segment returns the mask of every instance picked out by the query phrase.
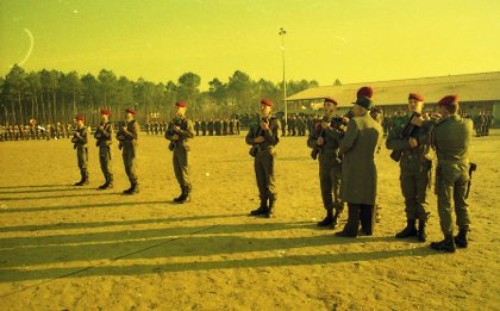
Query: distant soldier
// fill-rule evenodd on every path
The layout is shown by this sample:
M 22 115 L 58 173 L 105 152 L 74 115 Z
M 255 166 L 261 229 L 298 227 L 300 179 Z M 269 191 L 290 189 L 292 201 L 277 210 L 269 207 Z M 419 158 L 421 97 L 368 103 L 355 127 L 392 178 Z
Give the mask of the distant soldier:
M 200 127 L 201 127 L 201 131 L 203 136 L 206 136 L 207 132 L 207 123 L 205 119 L 204 118 L 201 122 Z
M 484 121 L 483 132 L 483 136 L 489 136 L 489 131 L 490 127 L 492 124 L 492 117 L 489 111 L 486 111 L 484 115 Z
M 229 121 L 229 135 L 234 135 L 235 133 L 235 120 L 232 118 L 230 118 Z
M 223 123 L 221 119 L 217 118 L 215 122 L 215 128 L 216 134 L 217 136 L 221 136 L 222 134 L 222 129 Z
M 334 229 L 338 224 L 338 219 L 343 210 L 343 203 L 340 197 L 341 170 L 342 160 L 339 154 L 339 150 L 340 142 L 344 134 L 343 129 L 337 127 L 333 119 L 336 108 L 338 104 L 333 98 L 325 98 L 324 103 L 324 108 L 325 116 L 322 121 L 313 132 L 311 132 L 307 141 L 308 148 L 313 149 L 312 158 L 318 156 L 319 164 L 319 176 L 322 199 L 326 214 L 325 218 L 316 225 L 321 227 L 330 226 Z M 335 208 L 335 214 L 332 212 Z
M 139 192 L 138 181 L 136 170 L 137 142 L 140 129 L 138 122 L 134 119 L 136 111 L 130 108 L 125 111 L 126 122 L 122 123 L 117 133 L 117 138 L 119 141 L 119 149 L 122 149 L 122 155 L 126 173 L 132 186 L 123 192 L 125 194 L 134 194 Z
M 145 128 L 147 135 L 150 135 L 151 129 L 150 123 L 149 122 L 145 124 Z
M 214 123 L 213 119 L 210 119 L 207 125 L 208 132 L 209 136 L 213 136 L 214 134 Z
M 426 224 L 430 216 L 430 212 L 427 200 L 430 188 L 431 178 L 432 161 L 429 153 L 430 149 L 431 128 L 424 128 L 411 123 L 414 118 L 424 120 L 423 115 L 424 99 L 421 95 L 414 93 L 410 93 L 408 99 L 408 111 L 412 114 L 397 124 L 389 134 L 386 143 L 386 147 L 394 152 L 390 156 L 395 160 L 400 162 L 400 180 L 401 188 L 405 201 L 405 208 L 407 224 L 403 230 L 396 234 L 396 238 L 405 238 L 414 236 L 418 236 L 419 242 L 425 242 L 426 238 Z M 418 231 L 415 225 L 418 218 Z
M 236 135 L 240 135 L 240 121 L 238 116 L 237 115 L 235 121 Z
M 81 180 L 73 185 L 77 186 L 81 186 L 89 184 L 88 175 L 87 165 L 88 159 L 88 152 L 87 145 L 88 141 L 87 132 L 87 128 L 84 124 L 84 119 L 82 115 L 77 115 L 75 118 L 77 124 L 75 130 L 74 135 L 71 141 L 74 145 L 73 149 L 76 149 L 77 155 L 78 166 L 80 170 L 81 176 Z
M 227 136 L 229 133 L 229 122 L 226 117 L 225 119 L 224 117 L 224 120 L 222 120 L 222 135 Z
M 105 183 L 97 188 L 101 190 L 113 188 L 113 176 L 111 162 L 111 149 L 113 130 L 113 124 L 109 121 L 110 111 L 107 109 L 102 109 L 101 112 L 101 123 L 98 125 L 94 134 L 94 138 L 96 139 L 96 146 L 99 147 L 99 157 L 101 170 L 105 178 Z
M 485 120 L 483 119 L 485 119 L 482 111 L 480 111 L 478 115 L 474 118 L 474 127 L 476 132 L 476 136 L 480 138 L 483 134 L 483 128 Z
M 438 209 L 441 227 L 444 237 L 443 241 L 431 243 L 431 248 L 438 250 L 449 252 L 455 252 L 456 247 L 466 248 L 468 245 L 468 237 L 470 222 L 467 200 L 467 195 L 470 177 L 469 174 L 470 165 L 469 158 L 469 148 L 473 133 L 473 125 L 470 119 L 463 119 L 458 114 L 459 103 L 456 95 L 452 95 L 443 97 L 437 104 L 440 109 L 441 119 L 437 122 L 432 139 L 432 144 L 436 151 L 438 161 L 436 175 L 436 190 L 438 197 Z M 454 228 L 452 217 L 453 210 L 456 215 L 456 223 L 459 228 L 459 234 L 453 238 Z M 415 120 L 417 125 L 422 122 L 419 120 Z M 452 201 L 454 201 L 454 208 L 452 208 Z
M 276 154 L 274 148 L 279 143 L 281 132 L 281 125 L 278 119 L 271 116 L 271 111 L 274 103 L 269 99 L 262 99 L 260 103 L 260 119 L 250 125 L 250 128 L 245 140 L 247 144 L 252 146 L 250 153 L 255 158 L 254 163 L 254 167 L 256 175 L 257 185 L 259 190 L 260 204 L 259 208 L 250 212 L 251 215 L 258 216 L 265 216 L 268 218 L 273 217 L 275 205 L 277 198 L 277 193 L 275 185 L 274 166 Z
M 373 93 L 372 89 L 368 87 L 362 87 L 357 94 L 357 99 L 352 109 L 354 116 L 348 123 L 347 130 L 340 144 L 340 154 L 344 156 L 342 168 L 341 193 L 342 200 L 348 202 L 348 219 L 347 223 L 342 231 L 335 234 L 342 237 L 354 237 L 358 236 L 359 224 L 361 222 L 362 231 L 367 235 L 372 235 L 375 221 L 374 212 L 377 189 L 377 175 L 374 157 L 382 139 L 383 133 L 382 126 L 370 116 L 369 111 L 372 105 L 371 97 Z
M 192 190 L 192 185 L 190 180 L 189 171 L 190 167 L 189 162 L 189 158 L 190 148 L 188 143 L 195 135 L 193 124 L 194 123 L 185 116 L 187 106 L 187 102 L 177 102 L 176 105 L 175 119 L 170 123 L 165 135 L 165 138 L 170 141 L 169 149 L 173 152 L 173 165 L 176 178 L 180 186 L 181 190 L 180 196 L 176 197 L 173 201 L 181 204 L 190 201 L 190 194 Z
M 199 137 L 200 129 L 201 126 L 199 120 L 195 120 L 194 127 L 194 129 L 197 137 L 198 135 Z

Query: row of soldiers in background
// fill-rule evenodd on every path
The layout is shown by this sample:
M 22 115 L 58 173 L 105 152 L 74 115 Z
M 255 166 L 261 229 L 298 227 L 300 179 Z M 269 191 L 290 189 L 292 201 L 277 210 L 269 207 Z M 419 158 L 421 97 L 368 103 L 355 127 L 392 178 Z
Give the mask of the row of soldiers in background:
M 218 119 L 220 118 L 205 120 L 195 120 L 194 125 L 194 129 L 196 136 L 214 136 L 239 135 L 241 126 L 238 117 L 233 118 L 226 118 Z M 168 128 L 168 124 L 164 122 L 155 122 L 151 123 L 146 123 L 145 128 L 148 135 L 164 135 Z
M 286 125 L 281 128 L 282 132 L 282 136 L 306 136 L 306 129 L 309 134 L 313 130 L 314 126 L 320 119 L 318 116 L 306 115 L 290 115 L 287 119 Z M 281 121 L 282 125 L 284 122 L 284 117 Z
M 69 124 L 62 123 L 50 124 L 43 126 L 37 124 L 36 120 L 30 119 L 30 124 L 26 125 L 18 125 L 0 126 L 0 141 L 9 141 L 32 140 L 46 140 L 55 139 L 70 138 L 71 133 L 73 133 L 73 125 Z
M 490 112 L 488 111 L 480 111 L 478 115 L 474 118 L 473 123 L 474 121 L 474 128 L 476 132 L 476 136 L 479 137 L 484 136 L 488 136 L 490 127 L 494 124 L 494 119 Z
M 233 118 L 227 118 L 219 119 L 219 118 L 207 120 L 195 120 L 194 125 L 194 130 L 197 136 L 207 136 L 236 135 L 240 134 L 241 125 L 238 117 Z

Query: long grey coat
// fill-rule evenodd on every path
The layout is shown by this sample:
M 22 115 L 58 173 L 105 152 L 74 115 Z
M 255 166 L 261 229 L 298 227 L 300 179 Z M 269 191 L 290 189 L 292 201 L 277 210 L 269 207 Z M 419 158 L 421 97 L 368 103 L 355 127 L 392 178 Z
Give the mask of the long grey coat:
M 354 204 L 362 204 L 375 205 L 377 189 L 377 173 L 374 158 L 376 152 L 380 146 L 383 132 L 381 125 L 372 118 L 369 113 L 364 116 L 354 117 L 349 121 L 348 128 L 340 145 L 340 153 L 344 155 L 342 170 L 341 197 L 343 201 Z

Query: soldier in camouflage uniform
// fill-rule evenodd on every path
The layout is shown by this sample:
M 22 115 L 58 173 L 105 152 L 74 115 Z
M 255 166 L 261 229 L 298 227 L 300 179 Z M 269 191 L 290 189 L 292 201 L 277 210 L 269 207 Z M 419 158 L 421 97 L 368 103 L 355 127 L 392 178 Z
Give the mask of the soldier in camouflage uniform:
M 468 236 L 470 221 L 467 200 L 467 194 L 470 176 L 469 148 L 473 133 L 473 122 L 469 119 L 462 119 L 458 113 L 458 109 L 459 105 L 457 96 L 451 95 L 443 98 L 437 103 L 440 108 L 441 117 L 435 126 L 432 138 L 432 145 L 435 149 L 437 155 L 436 190 L 438 197 L 438 210 L 441 228 L 444 236 L 444 240 L 431 243 L 431 248 L 442 251 L 451 252 L 455 252 L 456 247 L 466 248 L 468 245 Z M 452 220 L 453 209 L 455 211 L 456 217 L 456 223 L 459 229 L 458 235 L 453 237 L 454 228 Z M 452 201 L 454 201 L 454 209 L 452 207 Z
M 321 227 L 328 226 L 335 228 L 338 224 L 338 219 L 343 210 L 344 205 L 340 197 L 340 188 L 342 159 L 339 155 L 339 150 L 340 142 L 344 134 L 342 129 L 336 127 L 335 123 L 332 119 L 336 110 L 337 102 L 331 98 L 325 98 L 324 105 L 325 116 L 320 124 L 318 124 L 317 128 L 311 132 L 307 141 L 308 148 L 313 149 L 313 153 L 318 152 L 320 188 L 324 207 L 326 211 L 326 217 L 316 225 Z M 332 213 L 335 208 L 335 215 Z
M 411 115 L 406 118 L 396 121 L 395 125 L 389 134 L 386 143 L 386 147 L 393 151 L 393 155 L 399 155 L 392 159 L 399 159 L 400 165 L 400 182 L 403 195 L 405 199 L 405 208 L 407 223 L 406 227 L 401 231 L 396 234 L 396 238 L 405 238 L 414 236 L 418 236 L 419 242 L 425 242 L 426 238 L 426 224 L 429 218 L 430 214 L 427 198 L 430 190 L 432 161 L 429 154 L 430 150 L 430 146 L 431 128 L 424 128 L 410 124 L 413 118 L 419 118 L 423 120 L 422 114 L 424 103 L 424 97 L 415 93 L 410 93 L 408 99 L 408 109 Z M 415 223 L 418 218 L 418 231 Z
M 273 102 L 269 99 L 262 99 L 260 105 L 260 120 L 251 124 L 250 128 L 245 140 L 247 144 L 252 146 L 250 153 L 255 158 L 254 165 L 261 204 L 258 208 L 250 212 L 250 215 L 257 216 L 264 216 L 268 218 L 273 217 L 274 213 L 275 203 L 277 199 L 277 193 L 275 185 L 274 169 L 274 165 L 276 154 L 274 148 L 279 142 L 281 134 L 281 123 L 277 118 L 271 117 L 271 113 Z
M 173 152 L 173 164 L 175 175 L 181 189 L 181 194 L 173 200 L 176 203 L 182 204 L 190 201 L 190 194 L 192 190 L 192 185 L 190 181 L 189 170 L 189 158 L 190 148 L 188 142 L 195 136 L 194 123 L 185 116 L 187 106 L 187 102 L 178 102 L 174 105 L 176 106 L 175 118 L 170 124 L 165 134 L 165 138 L 170 141 L 169 149 Z
M 101 190 L 113 188 L 113 176 L 111 164 L 111 149 L 113 130 L 113 124 L 109 121 L 110 111 L 107 109 L 102 109 L 101 112 L 101 123 L 98 125 L 93 137 L 96 139 L 96 146 L 99 147 L 99 155 L 101 170 L 104 175 L 105 179 L 105 183 L 97 188 Z
M 138 136 L 140 129 L 138 122 L 134 118 L 136 111 L 130 108 L 126 110 L 126 122 L 120 126 L 117 134 L 117 138 L 119 141 L 119 148 L 122 149 L 122 155 L 126 173 L 132 186 L 123 192 L 125 194 L 135 194 L 139 192 L 138 177 L 137 179 L 136 168 L 137 144 Z
M 89 178 L 87 169 L 88 153 L 87 144 L 88 140 L 87 135 L 87 129 L 84 123 L 84 119 L 82 115 L 77 115 L 75 119 L 77 124 L 74 135 L 71 141 L 74 145 L 74 149 L 76 150 L 77 154 L 78 165 L 80 170 L 81 176 L 81 180 L 73 185 L 77 186 L 81 186 L 89 184 L 88 178 Z

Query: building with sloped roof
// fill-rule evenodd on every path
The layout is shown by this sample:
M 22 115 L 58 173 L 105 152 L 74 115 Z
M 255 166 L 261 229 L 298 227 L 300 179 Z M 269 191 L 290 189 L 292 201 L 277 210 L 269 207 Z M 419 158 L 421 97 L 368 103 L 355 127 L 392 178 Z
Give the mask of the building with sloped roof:
M 308 106 L 315 103 L 322 103 L 322 98 L 331 97 L 338 101 L 340 111 L 349 109 L 355 99 L 357 90 L 363 86 L 371 86 L 374 90 L 373 100 L 375 105 L 382 108 L 386 114 L 396 111 L 406 111 L 408 93 L 418 93 L 424 96 L 427 109 L 433 110 L 431 105 L 437 103 L 444 95 L 458 94 L 461 105 L 461 110 L 475 116 L 481 111 L 490 111 L 496 120 L 500 120 L 500 72 L 490 72 L 472 74 L 456 75 L 422 78 L 386 81 L 356 83 L 337 86 L 326 86 L 311 88 L 288 97 L 289 105 Z

